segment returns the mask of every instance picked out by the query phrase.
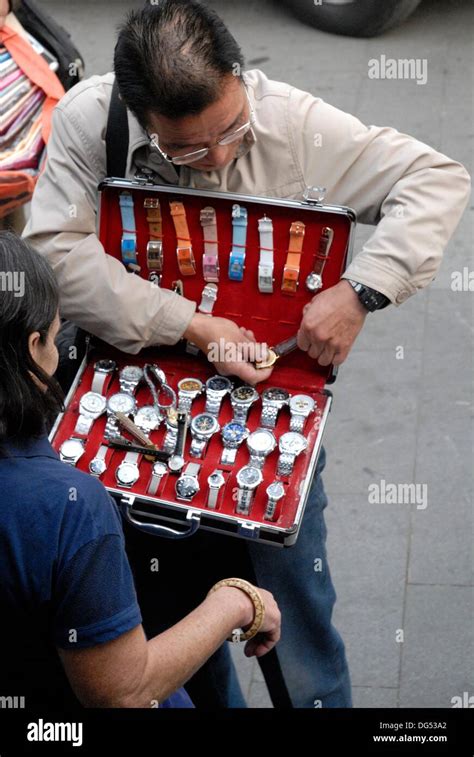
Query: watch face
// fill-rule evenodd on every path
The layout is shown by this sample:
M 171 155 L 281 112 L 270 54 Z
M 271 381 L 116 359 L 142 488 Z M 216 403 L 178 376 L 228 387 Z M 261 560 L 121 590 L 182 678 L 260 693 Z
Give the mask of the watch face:
M 107 468 L 106 462 L 102 459 L 94 458 L 89 465 L 89 469 L 92 474 L 99 476 L 103 474 Z
M 254 388 L 250 386 L 245 385 L 234 389 L 231 395 L 233 399 L 243 401 L 249 401 L 258 398 L 258 392 Z
M 290 408 L 293 412 L 304 415 L 309 415 L 314 409 L 316 405 L 315 400 L 311 397 L 307 395 L 299 394 L 292 397 L 290 401 Z
M 211 474 L 210 474 L 208 478 L 208 484 L 209 486 L 215 488 L 220 487 L 225 484 L 225 479 L 222 473 L 220 472 L 215 472 Z
M 162 477 L 163 476 L 167 473 L 167 467 L 164 462 L 157 461 L 153 466 L 153 467 L 152 471 L 154 475 Z
M 116 473 L 116 477 L 118 482 L 125 485 L 132 485 L 138 480 L 139 476 L 139 471 L 138 467 L 136 463 L 126 462 L 122 462 L 119 466 Z
M 306 438 L 301 434 L 297 432 L 287 432 L 281 436 L 279 442 L 279 448 L 281 452 L 297 455 L 305 449 L 308 445 Z
M 202 391 L 203 385 L 201 381 L 196 379 L 189 378 L 185 378 L 178 382 L 178 390 L 188 392 L 198 392 L 198 393 Z
M 276 387 L 271 387 L 263 391 L 262 398 L 268 401 L 273 401 L 284 402 L 288 401 L 290 396 L 288 391 L 284 389 Z
M 281 482 L 277 481 L 272 483 L 267 487 L 266 492 L 269 498 L 277 500 L 281 499 L 285 492 L 284 486 Z
M 176 492 L 178 496 L 185 499 L 189 499 L 193 497 L 198 492 L 200 488 L 199 483 L 195 477 L 187 475 L 183 475 L 177 480 L 176 485 Z
M 137 382 L 141 381 L 143 377 L 143 370 L 138 366 L 125 366 L 120 372 L 120 379 L 124 381 Z
M 134 412 L 136 407 L 136 401 L 132 396 L 124 392 L 114 394 L 110 397 L 107 403 L 107 407 L 112 413 L 121 412 L 128 415 Z
M 94 370 L 99 371 L 103 373 L 110 373 L 114 371 L 116 367 L 115 361 L 107 359 L 97 361 L 94 365 Z
M 134 417 L 135 424 L 141 428 L 152 431 L 158 427 L 161 419 L 156 409 L 153 405 L 146 405 L 139 408 Z
M 240 486 L 253 487 L 257 486 L 263 480 L 263 476 L 262 472 L 258 469 L 252 466 L 244 466 L 237 474 L 237 481 Z
M 88 392 L 84 394 L 80 401 L 80 410 L 95 414 L 100 414 L 105 411 L 106 405 L 107 403 L 105 397 L 95 392 Z
M 209 379 L 206 383 L 206 389 L 214 391 L 229 391 L 232 387 L 232 382 L 227 378 L 220 376 L 216 376 Z
M 217 419 L 212 415 L 208 413 L 201 413 L 195 417 L 192 421 L 191 425 L 191 429 L 196 432 L 208 434 L 209 433 L 214 433 L 218 429 L 219 425 Z
M 84 447 L 80 440 L 74 439 L 68 439 L 61 444 L 60 450 L 61 454 L 65 457 L 69 459 L 78 459 L 82 455 L 84 451 Z
M 248 429 L 240 423 L 233 421 L 231 421 L 224 426 L 222 430 L 222 437 L 224 442 L 240 443 L 242 440 L 248 436 Z
M 256 452 L 258 453 L 267 454 L 273 450 L 276 445 L 276 441 L 275 437 L 271 431 L 264 429 L 259 429 L 250 434 L 247 440 L 247 444 L 249 449 L 252 453 Z
M 171 471 L 176 472 L 181 470 L 184 466 L 185 462 L 184 458 L 181 455 L 175 454 L 169 458 L 168 462 L 168 466 Z

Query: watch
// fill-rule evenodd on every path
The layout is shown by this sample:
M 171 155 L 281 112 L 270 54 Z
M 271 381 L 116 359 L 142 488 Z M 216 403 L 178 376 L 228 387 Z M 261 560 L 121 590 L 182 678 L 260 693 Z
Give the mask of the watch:
M 263 475 L 261 470 L 250 465 L 246 465 L 238 471 L 236 478 L 238 486 L 237 495 L 237 513 L 248 515 L 250 511 L 251 505 L 257 488 L 263 480 Z
M 292 396 L 289 402 L 290 416 L 290 431 L 296 431 L 302 433 L 304 428 L 305 423 L 308 417 L 314 410 L 316 408 L 317 404 L 313 398 L 307 395 L 302 394 L 298 394 Z
M 379 309 L 383 309 L 390 304 L 390 300 L 386 296 L 379 292 L 358 282 L 356 282 L 350 279 L 346 279 L 353 288 L 357 295 L 359 300 L 368 312 L 373 312 Z
M 283 272 L 283 276 L 281 290 L 287 294 L 295 294 L 297 290 L 300 270 L 300 263 L 305 231 L 305 224 L 297 221 L 292 223 L 290 229 L 290 239 L 287 257 Z
M 329 255 L 334 236 L 334 232 L 332 228 L 328 227 L 323 227 L 319 243 L 319 248 L 315 258 L 312 272 L 306 277 L 306 286 L 309 291 L 315 292 L 322 288 L 323 284 L 322 277 L 323 270 Z
M 178 391 L 178 410 L 189 413 L 191 410 L 193 401 L 203 392 L 204 386 L 203 382 L 198 379 L 187 377 L 180 380 L 177 385 Z
M 234 413 L 233 420 L 245 424 L 247 420 L 248 414 L 251 407 L 259 398 L 259 395 L 257 391 L 254 387 L 247 385 L 243 385 L 233 389 L 230 396 L 232 408 Z
M 222 471 L 218 469 L 216 469 L 209 475 L 207 480 L 209 489 L 207 504 L 208 509 L 216 509 L 220 491 L 225 484 L 225 478 Z
M 106 456 L 109 449 L 107 445 L 101 444 L 94 458 L 90 461 L 89 466 L 89 471 L 94 477 L 99 477 L 107 470 Z
M 285 496 L 285 491 L 283 483 L 279 481 L 274 481 L 266 488 L 267 502 L 265 509 L 264 518 L 266 520 L 273 520 L 278 502 Z
M 260 238 L 260 253 L 258 269 L 258 287 L 260 292 L 265 293 L 272 293 L 274 280 L 273 275 L 274 270 L 273 231 L 273 225 L 271 220 L 265 214 L 264 217 L 258 220 L 258 227 Z
M 167 412 L 169 408 L 175 408 L 177 403 L 177 398 L 174 389 L 167 383 L 167 379 L 163 370 L 156 364 L 145 363 L 143 370 L 143 377 L 149 389 L 152 396 L 154 405 L 159 413 Z M 170 401 L 167 403 L 160 402 L 158 394 L 162 392 L 167 395 Z M 158 391 L 152 379 L 155 378 L 159 384 Z
M 232 207 L 232 224 L 233 228 L 232 247 L 230 255 L 228 273 L 229 279 L 236 281 L 242 281 L 244 275 L 246 251 L 246 242 L 248 218 L 248 214 L 247 209 L 235 203 Z
M 198 307 L 198 312 L 206 315 L 211 316 L 218 294 L 218 288 L 217 284 L 212 282 L 206 284 L 203 289 L 201 297 L 201 301 Z M 199 347 L 194 343 L 188 340 L 186 344 L 186 351 L 190 354 L 197 355 L 199 352 Z
M 287 390 L 277 387 L 269 387 L 263 391 L 261 398 L 262 398 L 262 410 L 260 422 L 262 427 L 271 428 L 275 428 L 278 419 L 278 415 L 282 408 L 289 403 L 290 394 Z
M 184 453 L 188 426 L 189 416 L 187 412 L 177 411 L 177 420 L 176 439 L 173 453 L 168 460 L 168 467 L 171 472 L 176 473 L 180 472 L 184 466 L 185 462 L 184 457 Z
M 216 212 L 213 207 L 207 206 L 200 211 L 200 222 L 203 229 L 204 241 L 203 270 L 203 277 L 206 282 L 218 282 L 219 278 L 218 242 Z
M 192 419 L 190 428 L 192 439 L 190 450 L 190 455 L 198 458 L 202 458 L 210 439 L 220 428 L 217 418 L 209 412 L 204 412 L 196 416 Z
M 79 404 L 79 416 L 74 429 L 74 433 L 81 436 L 87 436 L 89 433 L 94 422 L 105 412 L 107 403 L 106 398 L 101 394 L 91 391 L 84 394 L 81 398 Z
M 119 200 L 122 223 L 121 254 L 123 263 L 134 272 L 138 272 L 140 269 L 137 258 L 137 240 L 136 225 L 134 213 L 134 201 L 131 192 L 120 192 Z
M 280 454 L 278 459 L 277 472 L 279 476 L 287 477 L 291 475 L 296 457 L 304 451 L 308 446 L 308 441 L 300 432 L 290 431 L 283 434 L 279 440 L 279 450 Z
M 223 450 L 220 461 L 224 465 L 233 465 L 235 461 L 238 449 L 243 441 L 249 436 L 249 429 L 241 423 L 234 420 L 226 423 L 222 429 L 221 433 L 223 445 Z
M 142 379 L 143 379 L 143 370 L 138 366 L 128 365 L 121 369 L 119 373 L 119 383 L 121 392 L 125 392 L 133 395 Z
M 134 416 L 134 422 L 138 428 L 148 434 L 158 428 L 163 418 L 159 411 L 154 405 L 144 405 L 138 408 Z
M 149 485 L 147 493 L 154 495 L 156 494 L 160 486 L 163 477 L 167 474 L 168 470 L 166 464 L 159 461 L 154 463 L 152 470 L 152 474 Z
M 150 271 L 161 273 L 163 269 L 162 230 L 162 219 L 159 199 L 154 197 L 145 197 L 143 205 L 147 212 L 146 217 L 149 227 L 150 238 L 147 244 L 146 253 L 147 251 L 147 266 Z M 160 276 L 157 283 L 160 283 Z
M 81 458 L 85 451 L 85 444 L 84 440 L 72 437 L 63 442 L 59 449 L 60 460 L 72 466 L 76 466 L 77 462 Z
M 185 209 L 183 203 L 178 201 L 172 201 L 170 204 L 170 210 L 175 228 L 177 240 L 177 259 L 180 272 L 182 276 L 188 276 L 196 274 L 196 268 L 194 256 L 192 248 L 190 235 L 187 222 Z
M 261 469 L 263 466 L 267 457 L 275 448 L 277 443 L 274 434 L 270 429 L 260 428 L 251 433 L 247 439 L 247 445 L 250 455 L 250 460 L 249 464 L 254 467 Z
M 135 398 L 130 394 L 126 392 L 118 392 L 109 398 L 106 405 L 107 419 L 104 436 L 107 440 L 115 436 L 119 433 L 118 426 L 118 422 L 115 416 L 115 412 L 121 412 L 127 416 L 135 414 L 137 406 Z
M 170 408 L 166 414 L 166 420 L 165 422 L 167 431 L 164 439 L 162 451 L 172 455 L 175 451 L 178 434 L 178 414 L 176 408 Z
M 231 392 L 233 388 L 233 383 L 228 378 L 218 375 L 210 378 L 206 381 L 206 401 L 205 412 L 210 413 L 218 417 L 222 401 L 224 399 L 225 395 Z
M 98 360 L 94 365 L 94 373 L 91 387 L 91 391 L 100 394 L 106 394 L 105 387 L 106 382 L 110 380 L 116 368 L 116 362 L 108 359 Z
M 140 476 L 138 462 L 140 455 L 138 452 L 128 451 L 123 460 L 116 469 L 115 474 L 116 481 L 119 486 L 126 488 L 131 488 L 138 480 Z
M 200 486 L 198 476 L 201 467 L 200 464 L 189 462 L 183 472 L 177 480 L 175 486 L 176 495 L 179 500 L 190 502 L 193 498 L 200 490 Z

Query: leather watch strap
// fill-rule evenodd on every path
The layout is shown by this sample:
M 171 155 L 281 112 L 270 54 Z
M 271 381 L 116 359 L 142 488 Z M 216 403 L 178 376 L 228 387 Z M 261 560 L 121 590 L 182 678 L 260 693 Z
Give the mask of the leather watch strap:
M 180 273 L 184 276 L 196 275 L 196 268 L 194 256 L 192 249 L 191 240 L 187 222 L 185 209 L 183 203 L 178 201 L 172 201 L 170 204 L 170 210 L 175 228 L 177 240 L 177 257 Z
M 304 238 L 305 228 L 305 224 L 298 221 L 292 223 L 290 229 L 290 238 L 287 259 L 284 267 L 281 291 L 287 294 L 295 294 L 297 290 L 300 268 L 301 256 Z
M 149 241 L 147 244 L 147 266 L 150 271 L 154 271 L 161 272 L 163 268 L 162 235 L 162 220 L 160 203 L 157 197 L 146 197 L 144 200 L 144 207 L 146 211 L 146 219 L 149 226 Z

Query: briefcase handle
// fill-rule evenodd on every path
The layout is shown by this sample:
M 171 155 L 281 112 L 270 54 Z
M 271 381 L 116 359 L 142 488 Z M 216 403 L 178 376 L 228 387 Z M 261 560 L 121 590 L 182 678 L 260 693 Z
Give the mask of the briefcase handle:
M 122 515 L 129 524 L 141 531 L 148 534 L 173 539 L 181 539 L 189 537 L 196 533 L 200 525 L 201 514 L 197 511 L 189 510 L 186 515 L 186 519 L 188 522 L 188 526 L 184 531 L 159 524 L 145 523 L 135 518 L 132 514 L 132 510 L 134 498 L 122 497 L 120 501 Z

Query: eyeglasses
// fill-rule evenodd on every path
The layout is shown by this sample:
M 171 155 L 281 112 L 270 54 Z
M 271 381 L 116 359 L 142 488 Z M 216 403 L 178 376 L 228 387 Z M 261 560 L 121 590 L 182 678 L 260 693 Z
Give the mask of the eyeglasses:
M 255 122 L 255 114 L 248 94 L 247 87 L 243 84 L 250 112 L 250 119 L 237 129 L 218 140 L 211 147 L 205 148 L 181 155 L 172 157 L 165 153 L 159 146 L 157 134 L 147 134 L 151 143 L 158 151 L 165 160 L 176 165 L 180 165 L 189 164 L 200 160 L 206 156 L 213 147 L 220 145 L 228 145 L 242 138 L 250 129 Z

